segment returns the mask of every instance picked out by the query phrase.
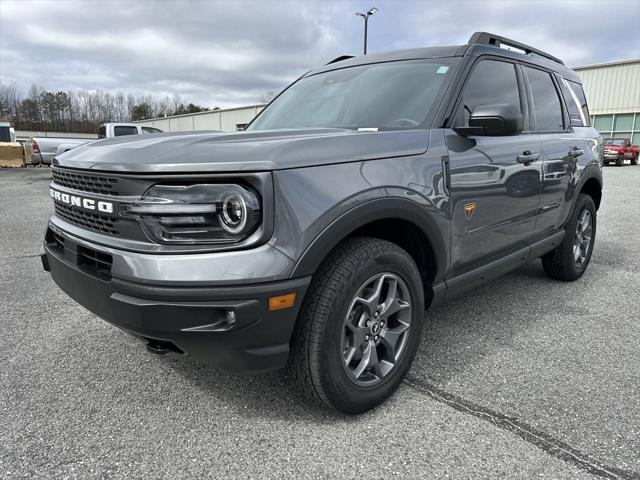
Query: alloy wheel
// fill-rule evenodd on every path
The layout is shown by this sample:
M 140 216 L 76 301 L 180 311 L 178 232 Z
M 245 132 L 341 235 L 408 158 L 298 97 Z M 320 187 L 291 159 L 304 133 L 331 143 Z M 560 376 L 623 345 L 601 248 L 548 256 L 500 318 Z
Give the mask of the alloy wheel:
M 590 211 L 584 208 L 577 222 L 573 250 L 574 260 L 577 266 L 582 266 L 586 260 L 591 242 L 593 230 L 592 215 Z
M 342 328 L 341 348 L 343 365 L 351 380 L 360 386 L 373 386 L 391 373 L 402 356 L 408 341 L 412 312 L 409 290 L 404 281 L 394 273 L 379 273 L 365 282 L 358 290 L 351 302 Z

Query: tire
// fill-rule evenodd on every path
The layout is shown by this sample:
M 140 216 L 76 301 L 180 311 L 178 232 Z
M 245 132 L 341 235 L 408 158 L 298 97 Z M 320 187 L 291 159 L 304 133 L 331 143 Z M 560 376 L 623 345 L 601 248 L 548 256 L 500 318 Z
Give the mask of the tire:
M 624 156 L 620 155 L 616 160 L 616 166 L 622 166 L 624 162 Z
M 575 281 L 583 275 L 590 261 L 596 237 L 596 209 L 592 198 L 584 194 L 580 194 L 575 205 L 572 215 L 565 228 L 566 233 L 561 245 L 551 252 L 541 257 L 543 268 L 546 274 L 551 278 L 566 281 Z M 577 225 L 583 226 L 585 215 L 590 216 L 590 226 L 589 241 L 585 248 L 584 238 L 580 244 L 579 259 L 576 258 L 576 253 L 574 249 L 578 243 L 579 230 Z
M 609 162 L 607 161 L 603 161 L 603 165 L 606 166 L 610 165 L 609 164 Z
M 424 317 L 424 292 L 420 273 L 411 256 L 396 244 L 375 238 L 357 237 L 343 241 L 327 258 L 315 274 L 302 306 L 292 341 L 288 370 L 291 378 L 308 398 L 337 411 L 348 414 L 360 414 L 380 404 L 393 394 L 408 372 L 420 342 Z M 390 293 L 395 278 L 397 302 L 390 302 L 400 310 L 387 316 L 383 302 L 379 306 L 383 314 L 369 314 L 373 304 L 365 306 L 364 300 L 374 299 L 378 284 L 382 286 L 380 291 Z M 397 342 L 394 357 L 387 346 L 395 338 Z M 377 359 L 391 361 L 374 365 L 374 355 Z M 377 299 L 381 300 L 385 293 L 381 293 Z M 385 296 L 385 303 L 391 301 Z
M 638 157 L 639 157 L 637 153 L 631 160 L 631 164 L 634 165 L 638 165 Z

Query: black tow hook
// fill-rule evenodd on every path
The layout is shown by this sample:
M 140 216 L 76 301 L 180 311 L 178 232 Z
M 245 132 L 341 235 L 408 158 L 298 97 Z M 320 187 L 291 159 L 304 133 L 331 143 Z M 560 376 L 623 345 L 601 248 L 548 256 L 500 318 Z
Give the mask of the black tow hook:
M 170 342 L 161 341 L 157 340 L 152 340 L 146 345 L 146 349 L 150 352 L 159 355 L 163 355 L 168 353 L 173 350 L 172 345 Z

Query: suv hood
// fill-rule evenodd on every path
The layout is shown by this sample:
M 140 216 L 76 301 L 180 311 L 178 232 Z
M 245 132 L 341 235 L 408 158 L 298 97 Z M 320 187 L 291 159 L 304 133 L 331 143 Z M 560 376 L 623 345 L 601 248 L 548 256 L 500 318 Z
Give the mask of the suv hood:
M 265 171 L 420 154 L 428 150 L 429 132 L 425 130 L 411 130 L 376 132 L 359 132 L 342 129 L 303 129 L 228 133 L 214 132 L 183 132 L 120 137 L 91 142 L 60 155 L 54 159 L 54 165 L 75 168 L 138 173 L 151 172 L 204 172 Z

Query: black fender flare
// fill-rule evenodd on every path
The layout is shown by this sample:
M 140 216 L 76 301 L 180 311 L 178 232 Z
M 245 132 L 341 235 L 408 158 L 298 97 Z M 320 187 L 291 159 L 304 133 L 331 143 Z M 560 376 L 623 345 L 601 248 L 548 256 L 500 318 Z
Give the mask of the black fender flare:
M 347 236 L 358 229 L 372 222 L 387 219 L 398 219 L 410 222 L 420 229 L 429 242 L 433 251 L 435 263 L 435 271 L 434 282 L 443 278 L 447 265 L 448 251 L 444 241 L 439 234 L 439 230 L 428 209 L 415 201 L 400 197 L 387 197 L 368 201 L 352 208 L 340 216 L 323 229 L 321 233 L 310 243 L 298 260 L 291 275 L 293 277 L 313 275 L 317 269 L 331 251 Z
M 577 193 L 581 192 L 587 183 L 594 181 L 598 184 L 601 193 L 603 189 L 603 177 L 601 169 L 593 164 L 589 168 L 585 169 L 585 170 L 580 177 L 575 188 L 575 194 L 572 200 L 572 211 L 577 200 L 579 194 Z M 600 207 L 596 204 L 596 208 Z

